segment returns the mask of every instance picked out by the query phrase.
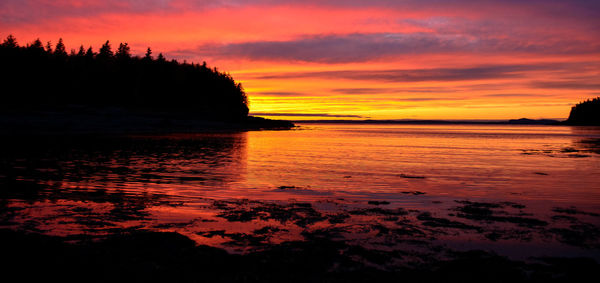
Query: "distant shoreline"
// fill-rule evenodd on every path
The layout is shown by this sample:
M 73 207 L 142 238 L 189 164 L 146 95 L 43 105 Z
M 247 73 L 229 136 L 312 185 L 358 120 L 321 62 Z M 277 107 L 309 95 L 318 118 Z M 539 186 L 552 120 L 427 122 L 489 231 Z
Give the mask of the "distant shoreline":
M 503 120 L 432 120 L 404 119 L 374 120 L 369 119 L 359 120 L 305 120 L 291 120 L 296 123 L 311 124 L 319 123 L 340 124 L 395 124 L 424 125 L 429 124 L 436 125 L 445 125 L 449 124 L 464 125 L 552 125 L 575 126 L 600 126 L 600 116 L 597 115 L 600 113 L 600 97 L 582 102 L 572 107 L 571 113 L 568 118 L 556 119 L 532 119 L 526 118 Z
M 459 125 L 463 124 L 468 125 L 484 125 L 488 124 L 497 125 L 563 125 L 561 120 L 547 119 L 532 119 L 520 118 L 522 119 L 500 120 L 411 120 L 407 119 L 399 120 L 291 120 L 295 123 L 308 124 L 399 124 L 418 125 L 437 124 L 441 125 L 454 124 Z

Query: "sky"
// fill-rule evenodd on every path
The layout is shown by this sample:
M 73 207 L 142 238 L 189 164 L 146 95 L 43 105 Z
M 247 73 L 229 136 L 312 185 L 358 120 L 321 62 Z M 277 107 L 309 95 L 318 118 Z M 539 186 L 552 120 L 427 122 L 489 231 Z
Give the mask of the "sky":
M 600 1 L 570 0 L 406 0 L 332 1 L 294 0 L 201 1 L 183 0 L 0 0 L 0 36 L 4 38 L 12 33 L 23 46 L 37 38 L 55 43 L 62 37 L 68 49 L 93 46 L 96 51 L 107 39 L 114 45 L 127 41 L 134 54 L 142 55 L 148 46 L 157 54 L 161 51 L 166 57 L 188 62 L 203 62 L 231 74 L 235 80 L 241 82 L 249 98 L 251 114 L 273 118 L 310 119 L 457 119 L 566 118 L 572 105 L 586 99 L 600 96 Z

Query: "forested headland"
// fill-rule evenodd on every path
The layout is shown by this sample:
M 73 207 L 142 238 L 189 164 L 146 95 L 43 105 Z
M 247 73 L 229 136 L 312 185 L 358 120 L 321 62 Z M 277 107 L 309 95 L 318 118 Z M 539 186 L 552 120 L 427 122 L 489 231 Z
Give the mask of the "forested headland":
M 568 125 L 591 125 L 600 126 L 600 97 L 595 97 L 597 98 L 587 100 L 579 103 L 572 107 L 569 117 L 564 123 Z
M 149 47 L 144 56 L 133 56 L 128 43 L 120 43 L 115 49 L 108 40 L 97 51 L 90 47 L 79 46 L 79 49 L 67 51 L 62 38 L 53 46 L 50 42 L 44 43 L 39 39 L 21 46 L 11 34 L 0 45 L 0 66 L 2 73 L 1 114 L 12 113 L 18 114 L 48 112 L 60 114 L 80 112 L 84 114 L 126 113 L 126 115 L 149 115 L 160 120 L 164 124 L 168 124 L 173 118 L 234 123 L 263 122 L 267 120 L 248 116 L 248 100 L 241 84 L 237 82 L 228 74 L 207 66 L 206 62 L 199 64 L 168 60 L 161 54 L 155 56 Z

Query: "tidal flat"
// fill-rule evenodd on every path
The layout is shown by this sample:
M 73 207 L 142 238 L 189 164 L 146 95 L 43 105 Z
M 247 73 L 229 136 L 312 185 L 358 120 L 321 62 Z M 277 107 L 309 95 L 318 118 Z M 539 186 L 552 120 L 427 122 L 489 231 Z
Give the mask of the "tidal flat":
M 443 125 L 307 125 L 291 131 L 274 131 L 156 135 L 5 137 L 0 163 L 0 218 L 3 252 L 12 261 L 3 267 L 5 273 L 16 273 L 26 279 L 48 276 L 68 280 L 102 281 L 338 282 L 384 280 L 423 282 L 450 281 L 534 281 L 585 281 L 596 276 L 600 259 L 600 185 L 595 177 L 600 171 L 598 144 L 600 130 L 595 127 Z

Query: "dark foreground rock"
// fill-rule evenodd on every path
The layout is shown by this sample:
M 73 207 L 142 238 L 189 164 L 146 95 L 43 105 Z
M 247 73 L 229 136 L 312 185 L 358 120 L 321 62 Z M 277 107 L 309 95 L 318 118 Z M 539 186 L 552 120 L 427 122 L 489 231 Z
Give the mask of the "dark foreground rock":
M 388 258 L 385 252 L 374 253 L 366 249 L 315 236 L 311 240 L 298 242 L 286 242 L 244 255 L 230 254 L 221 249 L 205 246 L 197 246 L 194 241 L 176 233 L 147 232 L 143 231 L 125 232 L 97 241 L 86 240 L 76 243 L 66 243 L 63 238 L 0 229 L 0 246 L 5 262 L 0 269 L 6 278 L 14 278 L 21 282 L 48 281 L 59 280 L 63 282 L 288 282 L 507 282 L 590 282 L 597 278 L 599 265 L 594 260 L 573 258 L 539 258 L 535 264 L 513 261 L 484 251 L 448 252 L 446 261 L 425 261 L 419 266 L 398 268 L 394 270 L 383 270 L 356 260 L 357 256 L 385 262 Z

